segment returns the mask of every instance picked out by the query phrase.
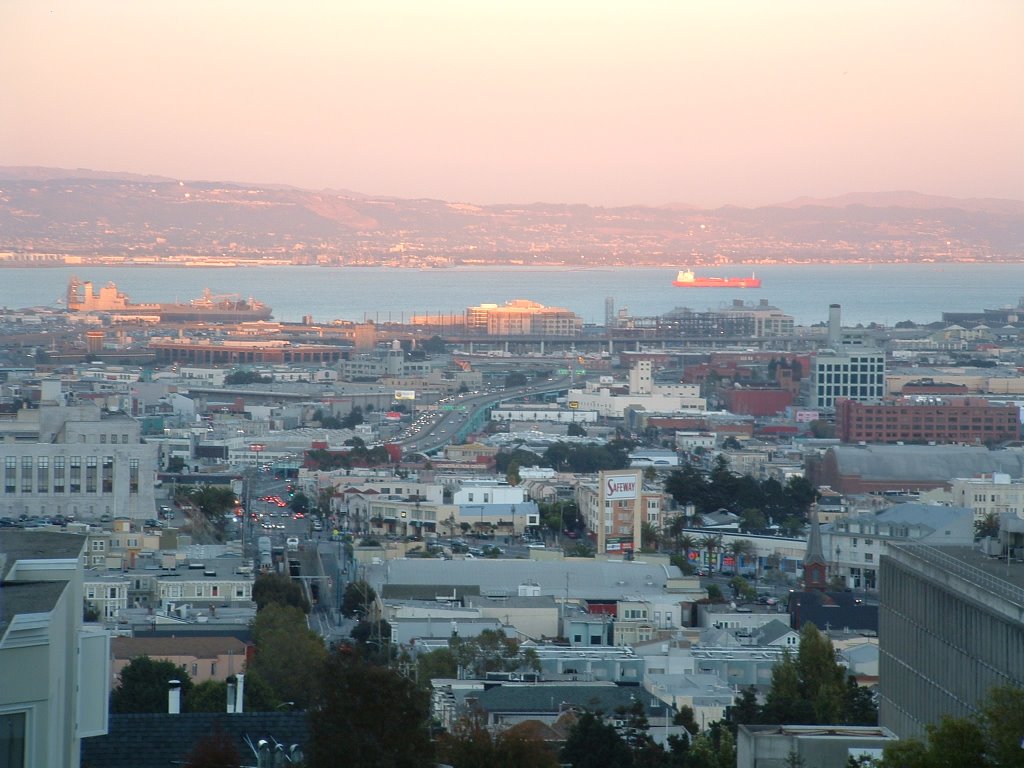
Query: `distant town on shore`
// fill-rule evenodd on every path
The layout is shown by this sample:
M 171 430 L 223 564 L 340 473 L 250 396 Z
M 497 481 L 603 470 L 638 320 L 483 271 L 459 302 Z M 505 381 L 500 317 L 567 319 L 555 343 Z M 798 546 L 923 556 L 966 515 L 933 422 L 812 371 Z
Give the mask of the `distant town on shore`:
M 567 267 L 651 266 L 698 267 L 734 264 L 1015 262 L 1021 259 L 1024 240 L 1024 202 L 992 199 L 956 199 L 906 192 L 848 195 L 826 199 L 803 198 L 757 209 L 728 206 L 709 210 L 678 204 L 613 208 L 553 203 L 479 205 L 438 200 L 376 197 L 343 190 L 306 190 L 276 185 L 186 181 L 93 171 L 0 167 L 0 266 L 131 265 L 195 267 L 302 265 L 437 268 L 477 265 Z

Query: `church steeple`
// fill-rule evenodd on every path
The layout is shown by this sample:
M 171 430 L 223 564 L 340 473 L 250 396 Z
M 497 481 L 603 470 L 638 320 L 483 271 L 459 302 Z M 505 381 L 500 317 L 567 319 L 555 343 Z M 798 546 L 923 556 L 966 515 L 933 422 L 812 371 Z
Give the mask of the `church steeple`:
M 819 522 L 816 505 L 812 505 L 810 527 L 805 556 L 803 562 L 804 581 L 805 589 L 824 591 L 827 587 L 827 565 L 822 546 Z

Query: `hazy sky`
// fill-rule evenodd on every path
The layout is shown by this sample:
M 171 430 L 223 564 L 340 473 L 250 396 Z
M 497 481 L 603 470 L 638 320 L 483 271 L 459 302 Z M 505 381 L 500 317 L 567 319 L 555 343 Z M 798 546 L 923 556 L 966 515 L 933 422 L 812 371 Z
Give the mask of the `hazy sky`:
M 0 165 L 36 165 L 150 173 L 185 179 L 217 179 L 351 189 L 367 193 L 478 202 L 687 203 L 757 205 L 808 196 L 904 189 L 951 196 L 1024 198 L 1024 6 L 1022 0 L 618 0 L 274 0 L 1 0 L 0 5 Z

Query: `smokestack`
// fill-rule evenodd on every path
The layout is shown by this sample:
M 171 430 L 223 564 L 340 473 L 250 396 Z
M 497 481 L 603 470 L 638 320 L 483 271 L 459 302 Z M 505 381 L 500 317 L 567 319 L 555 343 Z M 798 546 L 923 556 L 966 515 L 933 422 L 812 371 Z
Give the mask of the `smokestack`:
M 243 701 L 244 703 L 244 674 L 240 673 L 236 675 L 235 703 L 235 707 L 234 711 L 241 714 L 244 710 Z
M 235 678 L 231 677 L 227 678 L 226 691 L 226 711 L 229 715 L 235 712 L 236 700 L 236 685 Z
M 175 678 L 167 682 L 169 686 L 168 695 L 168 714 L 180 714 L 181 692 L 181 682 Z
M 830 304 L 829 309 L 828 334 L 828 346 L 835 348 L 841 344 L 842 335 L 841 330 L 841 306 L 838 304 Z

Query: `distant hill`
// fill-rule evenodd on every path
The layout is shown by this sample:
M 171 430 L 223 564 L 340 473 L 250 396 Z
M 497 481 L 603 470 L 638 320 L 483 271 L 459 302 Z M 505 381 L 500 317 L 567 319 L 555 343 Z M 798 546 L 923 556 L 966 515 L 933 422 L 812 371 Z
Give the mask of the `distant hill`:
M 962 199 L 930 195 L 909 191 L 892 191 L 873 193 L 852 193 L 830 198 L 819 199 L 807 197 L 801 197 L 778 206 L 788 208 L 811 207 L 822 207 L 839 208 L 851 206 L 861 206 L 877 208 L 903 208 L 923 210 L 948 209 L 1024 216 L 1024 201 L 993 198 L 970 198 Z
M 681 203 L 607 208 L 575 204 L 540 203 L 489 205 L 367 195 L 346 190 L 306 190 L 285 185 L 186 180 L 99 171 L 0 167 L 0 253 L 49 253 L 156 260 L 184 254 L 200 257 L 277 258 L 299 263 L 432 265 L 485 263 L 583 265 L 651 264 L 669 265 L 796 260 L 1015 260 L 1024 257 L 1024 202 L 1008 200 L 957 200 L 906 192 L 846 195 L 822 200 L 803 197 L 780 205 L 751 208 L 728 206 L 708 211 Z

